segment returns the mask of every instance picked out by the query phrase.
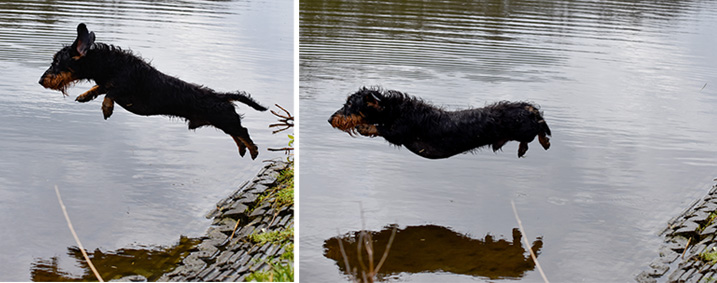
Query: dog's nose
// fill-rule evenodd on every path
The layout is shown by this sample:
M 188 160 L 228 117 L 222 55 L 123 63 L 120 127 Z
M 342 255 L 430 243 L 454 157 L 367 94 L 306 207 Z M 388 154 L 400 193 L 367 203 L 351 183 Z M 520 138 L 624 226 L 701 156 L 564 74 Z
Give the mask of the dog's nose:
M 44 86 L 43 81 L 44 81 L 46 76 L 47 76 L 47 71 L 45 71 L 41 76 L 39 81 L 39 85 L 40 84 Z

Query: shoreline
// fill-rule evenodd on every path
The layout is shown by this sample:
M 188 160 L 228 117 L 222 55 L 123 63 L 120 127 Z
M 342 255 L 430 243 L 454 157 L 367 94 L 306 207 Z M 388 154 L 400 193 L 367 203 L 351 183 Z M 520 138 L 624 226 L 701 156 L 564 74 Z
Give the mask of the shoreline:
M 709 192 L 702 198 L 696 201 L 682 213 L 670 221 L 660 235 L 664 238 L 657 257 L 650 262 L 645 270 L 641 271 L 635 278 L 637 282 L 645 283 L 652 282 L 717 282 L 717 226 L 717 185 L 713 185 Z
M 259 171 L 251 181 L 247 181 L 226 198 L 219 201 L 216 206 L 206 217 L 212 219 L 212 224 L 201 238 L 201 242 L 172 270 L 162 275 L 157 281 L 244 281 L 251 275 L 257 272 L 268 272 L 280 265 L 287 267 L 293 277 L 293 241 L 294 209 L 293 204 L 279 207 L 273 204 L 277 197 L 266 195 L 277 185 L 281 170 L 294 167 L 282 160 L 272 160 Z M 290 244 L 273 241 L 256 241 L 259 234 L 278 233 L 282 231 L 288 231 L 292 234 Z

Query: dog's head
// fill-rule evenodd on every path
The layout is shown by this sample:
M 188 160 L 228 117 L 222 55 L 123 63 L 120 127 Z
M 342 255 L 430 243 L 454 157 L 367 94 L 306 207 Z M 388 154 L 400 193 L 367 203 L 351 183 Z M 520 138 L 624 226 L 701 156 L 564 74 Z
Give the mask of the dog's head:
M 66 89 L 78 80 L 86 78 L 80 72 L 83 68 L 83 59 L 94 42 L 95 38 L 94 32 L 89 32 L 84 23 L 80 23 L 77 28 L 77 37 L 72 45 L 64 47 L 54 55 L 52 64 L 43 74 L 40 79 L 39 83 L 46 88 L 62 91 L 61 92 L 66 95 Z
M 384 97 L 380 90 L 363 87 L 358 91 L 347 98 L 347 101 L 342 108 L 337 111 L 330 117 L 328 121 L 333 127 L 346 132 L 352 135 L 356 132 L 356 127 L 360 125 L 372 125 L 380 122 L 381 112 L 385 109 L 382 105 L 382 101 Z

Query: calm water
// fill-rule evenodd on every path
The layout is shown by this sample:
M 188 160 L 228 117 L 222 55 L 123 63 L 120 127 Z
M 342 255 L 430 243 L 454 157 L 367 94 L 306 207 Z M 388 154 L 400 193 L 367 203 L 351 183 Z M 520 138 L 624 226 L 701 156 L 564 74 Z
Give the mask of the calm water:
M 717 110 L 717 36 L 717 3 L 713 1 L 486 1 L 468 4 L 463 1 L 306 1 L 300 3 L 301 212 L 301 279 L 307 282 L 347 281 L 342 261 L 332 259 L 330 243 L 364 228 L 372 233 L 385 233 L 385 227 L 395 224 L 401 230 L 417 226 L 437 226 L 476 241 L 484 241 L 486 235 L 509 241 L 517 224 L 509 201 L 515 201 L 529 240 L 542 239 L 539 259 L 549 279 L 555 282 L 587 282 L 629 281 L 657 255 L 659 233 L 672 218 L 708 191 L 717 175 Z M 524 159 L 516 158 L 517 142 L 508 143 L 500 153 L 483 150 L 442 160 L 425 160 L 402 148 L 393 147 L 380 138 L 352 137 L 331 127 L 325 120 L 345 102 L 346 96 L 367 84 L 407 92 L 449 109 L 476 107 L 500 100 L 530 100 L 540 105 L 553 132 L 552 147 L 544 152 L 535 141 Z M 391 269 L 381 277 L 410 281 L 482 281 L 495 277 L 440 268 Z M 521 275 L 497 277 L 541 281 L 539 273 L 530 268 Z
M 58 184 L 76 231 L 87 249 L 113 250 L 138 245 L 173 245 L 181 235 L 197 236 L 205 231 L 210 222 L 203 217 L 214 204 L 256 173 L 265 159 L 284 158 L 283 152 L 267 152 L 266 147 L 282 147 L 289 141 L 285 134 L 272 135 L 268 126 L 277 119 L 268 112 L 257 112 L 241 104 L 236 109 L 245 115 L 242 121 L 260 148 L 259 159 L 240 158 L 232 138 L 211 127 L 188 132 L 185 121 L 176 118 L 136 116 L 118 107 L 107 121 L 102 119 L 99 99 L 83 105 L 73 99 L 93 85 L 84 82 L 70 89 L 67 99 L 58 92 L 45 89 L 37 83 L 56 51 L 75 40 L 77 23 L 84 22 L 96 33 L 97 41 L 113 44 L 132 50 L 163 72 L 222 91 L 245 90 L 261 103 L 275 109 L 274 103 L 293 109 L 293 2 L 289 1 L 110 1 L 88 2 L 44 1 L 0 2 L 0 120 L 0 250 L 0 281 L 25 281 L 30 279 L 30 268 L 33 260 L 59 256 L 59 266 L 69 272 L 79 272 L 74 260 L 67 256 L 68 247 L 76 245 L 67 227 L 53 189 Z

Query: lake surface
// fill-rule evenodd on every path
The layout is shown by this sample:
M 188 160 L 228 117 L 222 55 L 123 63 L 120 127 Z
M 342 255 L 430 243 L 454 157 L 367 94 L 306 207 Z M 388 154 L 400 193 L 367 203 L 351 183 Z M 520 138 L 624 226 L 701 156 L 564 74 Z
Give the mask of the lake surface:
M 387 227 L 397 227 L 399 233 L 426 226 L 447 235 L 444 239 L 458 243 L 513 242 L 514 229 L 518 227 L 510 202 L 515 201 L 528 240 L 541 242 L 538 258 L 549 280 L 556 282 L 628 282 L 657 255 L 661 231 L 669 220 L 709 191 L 717 174 L 717 52 L 717 1 L 526 1 L 323 1 L 307 0 L 300 3 L 300 109 L 301 119 L 300 187 L 301 279 L 307 282 L 348 281 L 343 260 L 336 256 L 336 238 L 356 241 L 362 229 L 377 238 L 378 247 L 386 244 Z M 426 160 L 403 148 L 393 147 L 381 138 L 352 137 L 331 127 L 326 121 L 360 86 L 376 86 L 403 91 L 447 109 L 478 107 L 500 100 L 523 100 L 538 103 L 553 133 L 552 147 L 546 152 L 534 141 L 524 159 L 517 158 L 517 142 L 510 142 L 496 153 L 486 149 L 441 160 Z M 403 281 L 482 281 L 503 279 L 541 281 L 539 273 L 532 266 L 515 273 L 487 274 L 456 269 L 450 264 L 436 266 L 436 258 L 398 248 L 397 255 L 407 260 L 423 256 L 422 268 L 390 268 L 378 277 Z M 421 230 L 421 250 L 444 245 L 434 233 Z
M 68 248 L 76 245 L 64 219 L 53 188 L 58 185 L 74 226 L 86 249 L 104 251 L 135 246 L 169 246 L 177 243 L 181 235 L 200 236 L 211 223 L 203 217 L 221 199 L 255 175 L 267 159 L 285 158 L 284 152 L 269 152 L 266 147 L 280 148 L 288 143 L 287 132 L 273 135 L 267 125 L 277 122 L 270 112 L 258 112 L 238 103 L 237 112 L 244 114 L 243 123 L 260 149 L 258 159 L 240 158 L 233 140 L 219 130 L 208 127 L 189 132 L 183 119 L 156 116 L 148 117 L 136 116 L 116 106 L 113 116 L 104 121 L 100 110 L 101 98 L 84 104 L 73 101 L 75 97 L 91 87 L 91 83 L 81 83 L 70 89 L 68 97 L 38 85 L 39 76 L 49 67 L 54 53 L 75 39 L 77 25 L 83 21 L 96 35 L 97 41 L 116 45 L 140 55 L 162 72 L 221 91 L 245 90 L 262 104 L 276 110 L 275 103 L 293 110 L 293 53 L 294 13 L 292 1 L 104 1 L 94 2 L 42 1 L 0 1 L 0 114 L 0 263 L 0 281 L 28 281 L 33 261 L 59 257 L 59 268 L 75 274 L 82 272 L 68 255 Z

